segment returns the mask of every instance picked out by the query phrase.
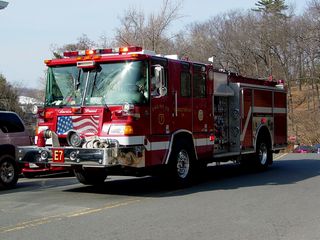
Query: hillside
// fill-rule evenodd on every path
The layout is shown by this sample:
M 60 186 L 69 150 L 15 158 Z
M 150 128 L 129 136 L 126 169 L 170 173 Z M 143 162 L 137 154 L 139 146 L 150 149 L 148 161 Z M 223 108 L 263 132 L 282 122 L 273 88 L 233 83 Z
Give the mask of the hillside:
M 319 106 L 320 101 L 318 98 L 316 89 L 312 90 L 310 86 L 303 86 L 301 91 L 296 87 L 292 87 L 292 106 L 294 107 L 288 109 L 292 109 L 289 114 L 288 125 L 288 136 L 296 136 L 296 143 L 299 143 L 303 145 L 310 145 L 320 143 L 320 129 L 318 123 L 320 116 L 320 110 Z

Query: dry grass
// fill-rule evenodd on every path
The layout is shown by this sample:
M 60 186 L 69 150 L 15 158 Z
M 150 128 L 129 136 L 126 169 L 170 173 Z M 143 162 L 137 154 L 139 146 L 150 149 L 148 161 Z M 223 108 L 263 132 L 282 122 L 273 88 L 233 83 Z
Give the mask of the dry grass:
M 297 143 L 305 145 L 312 145 L 320 142 L 320 130 L 318 122 L 320 118 L 319 103 L 317 99 L 316 91 L 313 92 L 315 94 L 312 94 L 312 91 L 308 86 L 304 86 L 301 91 L 296 87 L 292 87 L 292 105 L 293 113 L 289 113 L 288 130 L 288 136 L 297 136 Z

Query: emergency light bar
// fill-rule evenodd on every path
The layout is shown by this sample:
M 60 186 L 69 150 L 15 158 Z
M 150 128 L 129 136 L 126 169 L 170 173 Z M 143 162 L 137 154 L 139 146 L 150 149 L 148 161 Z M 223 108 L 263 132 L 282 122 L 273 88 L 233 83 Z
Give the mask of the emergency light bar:
M 84 50 L 76 51 L 68 51 L 63 53 L 63 56 L 67 58 L 69 58 L 83 56 L 101 55 L 106 54 L 125 54 L 133 52 L 140 52 L 142 51 L 142 47 L 132 46 L 130 46 L 128 47 L 113 48 L 103 49 Z

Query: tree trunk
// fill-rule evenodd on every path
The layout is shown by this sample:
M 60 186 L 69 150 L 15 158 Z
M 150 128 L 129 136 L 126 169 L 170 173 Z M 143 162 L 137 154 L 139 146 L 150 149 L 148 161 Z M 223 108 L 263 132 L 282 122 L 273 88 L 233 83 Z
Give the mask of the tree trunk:
M 320 100 L 319 87 L 317 83 L 316 85 L 317 98 L 318 110 L 319 112 L 320 110 Z

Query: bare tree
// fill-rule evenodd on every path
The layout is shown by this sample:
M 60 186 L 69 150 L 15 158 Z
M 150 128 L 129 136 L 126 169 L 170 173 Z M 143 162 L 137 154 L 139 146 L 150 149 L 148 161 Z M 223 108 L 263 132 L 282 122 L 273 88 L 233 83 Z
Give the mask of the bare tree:
M 72 43 L 66 44 L 60 47 L 53 45 L 51 48 L 52 53 L 55 58 L 62 58 L 63 54 L 63 52 L 68 51 L 82 50 L 91 49 L 98 45 L 95 42 L 88 38 L 89 37 L 85 34 L 81 34 L 83 35 L 78 38 L 76 43 Z
M 104 48 L 109 48 L 113 46 L 114 45 L 116 45 L 113 42 L 113 40 L 109 38 L 106 34 L 107 33 L 102 33 L 104 34 L 100 35 L 97 45 L 99 46 L 97 47 Z
M 142 46 L 143 48 L 161 52 L 165 52 L 171 44 L 171 40 L 175 35 L 168 36 L 168 31 L 173 22 L 182 17 L 179 13 L 182 6 L 182 2 L 173 2 L 169 0 L 163 0 L 162 5 L 159 9 L 159 12 L 153 13 L 147 15 L 142 11 L 132 7 L 124 13 L 124 15 L 120 18 L 121 26 L 116 29 L 116 34 L 115 38 L 116 42 L 120 45 L 135 45 Z

